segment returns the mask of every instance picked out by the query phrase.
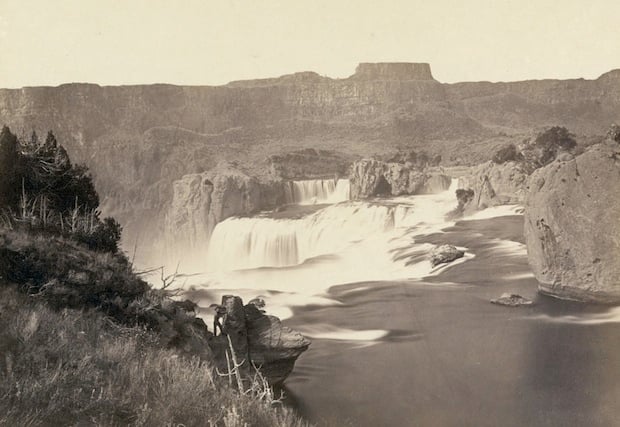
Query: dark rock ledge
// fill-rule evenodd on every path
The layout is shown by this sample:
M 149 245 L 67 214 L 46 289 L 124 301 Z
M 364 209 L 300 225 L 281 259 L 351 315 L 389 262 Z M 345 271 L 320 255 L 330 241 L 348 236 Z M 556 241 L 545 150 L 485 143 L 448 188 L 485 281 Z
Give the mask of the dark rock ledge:
M 241 370 L 251 374 L 255 366 L 271 385 L 277 385 L 282 383 L 292 371 L 296 360 L 311 344 L 310 340 L 298 332 L 282 325 L 280 320 L 275 316 L 267 315 L 256 305 L 251 303 L 244 305 L 242 300 L 239 296 L 225 295 L 222 299 L 221 307 L 222 317 L 221 321 L 222 333 L 209 339 L 209 344 L 220 371 L 227 371 L 231 359 L 230 346 L 234 349 L 235 358 L 241 366 Z M 226 357 L 227 351 L 230 357 L 228 363 Z

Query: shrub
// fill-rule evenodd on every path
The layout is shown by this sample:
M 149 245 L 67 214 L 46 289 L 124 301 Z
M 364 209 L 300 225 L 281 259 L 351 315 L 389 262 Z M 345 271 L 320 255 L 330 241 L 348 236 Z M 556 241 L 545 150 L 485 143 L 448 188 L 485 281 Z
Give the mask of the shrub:
M 612 140 L 616 142 L 620 143 L 620 128 L 617 124 L 613 124 L 607 134 L 607 137 Z
M 523 160 L 523 157 L 515 145 L 511 143 L 501 148 L 493 155 L 492 160 L 494 162 L 497 164 L 501 164 L 505 163 L 509 161 L 518 161 Z
M 144 294 L 148 288 L 147 284 L 133 273 L 129 264 L 124 256 L 93 252 L 81 247 L 71 240 L 44 235 L 19 232 L 0 232 L 0 263 L 8 266 L 5 278 L 11 282 L 21 285 L 30 293 L 37 293 L 45 292 L 64 306 L 105 306 L 124 303 L 116 300 L 117 297 L 130 299 Z
M 387 155 L 378 157 L 379 160 L 383 160 L 387 162 L 400 163 L 410 163 L 419 168 L 424 168 L 428 166 L 437 166 L 441 161 L 441 156 L 439 155 L 432 158 L 423 151 L 417 152 L 413 150 L 406 151 L 400 151 Z
M 121 226 L 114 218 L 108 217 L 96 225 L 93 231 L 89 232 L 81 231 L 75 234 L 76 240 L 85 244 L 90 249 L 97 251 L 116 253 L 119 251 L 118 244 L 121 238 L 122 230 Z
M 536 137 L 535 144 L 541 151 L 539 159 L 540 166 L 543 166 L 552 162 L 557 156 L 559 150 L 571 151 L 575 148 L 577 144 L 573 134 L 568 131 L 565 127 L 555 126 L 542 132 Z

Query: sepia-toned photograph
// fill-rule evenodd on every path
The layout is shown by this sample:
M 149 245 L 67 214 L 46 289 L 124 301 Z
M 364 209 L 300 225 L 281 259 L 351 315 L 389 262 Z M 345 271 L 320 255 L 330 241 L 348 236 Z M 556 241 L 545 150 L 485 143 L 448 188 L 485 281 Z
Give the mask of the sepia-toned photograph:
M 0 426 L 155 427 L 620 427 L 620 2 L 613 0 L 468 0 L 329 0 L 0 0 Z

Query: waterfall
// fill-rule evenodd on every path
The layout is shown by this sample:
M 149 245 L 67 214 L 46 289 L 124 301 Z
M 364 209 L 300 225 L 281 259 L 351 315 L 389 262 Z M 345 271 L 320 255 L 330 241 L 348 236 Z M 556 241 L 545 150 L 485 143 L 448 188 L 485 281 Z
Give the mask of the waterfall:
M 291 181 L 286 189 L 286 202 L 290 204 L 306 204 L 329 203 L 331 204 L 349 200 L 350 187 L 348 179 L 341 179 L 335 180 L 330 179 L 326 180 L 311 180 Z
M 266 218 L 231 218 L 219 224 L 214 231 L 210 241 L 207 262 L 211 266 L 216 266 L 220 269 L 229 270 L 252 268 L 267 266 L 283 266 L 297 264 L 299 259 L 296 220 L 277 220 Z
M 406 223 L 406 219 L 412 207 L 399 205 L 391 206 L 374 205 L 362 202 L 350 203 L 330 206 L 304 218 L 299 219 L 247 218 L 230 218 L 217 225 L 210 240 L 207 262 L 209 267 L 225 270 L 232 270 L 265 267 L 279 267 L 297 265 L 308 259 L 316 256 L 338 252 L 351 243 L 375 234 L 384 232 Z
M 435 232 L 446 226 L 444 215 L 452 209 L 456 203 L 454 192 L 458 180 L 452 180 L 450 190 L 437 194 L 398 197 L 376 201 L 352 201 L 330 205 L 302 218 L 289 219 L 273 218 L 263 216 L 251 217 L 234 217 L 217 224 L 211 237 L 205 265 L 209 271 L 231 271 L 253 269 L 265 267 L 286 267 L 297 266 L 309 260 L 326 255 L 342 256 L 350 249 L 362 245 L 369 255 L 363 256 L 390 258 L 398 248 L 409 248 L 414 243 L 410 233 L 425 234 Z M 342 184 L 342 192 L 348 191 L 348 186 Z

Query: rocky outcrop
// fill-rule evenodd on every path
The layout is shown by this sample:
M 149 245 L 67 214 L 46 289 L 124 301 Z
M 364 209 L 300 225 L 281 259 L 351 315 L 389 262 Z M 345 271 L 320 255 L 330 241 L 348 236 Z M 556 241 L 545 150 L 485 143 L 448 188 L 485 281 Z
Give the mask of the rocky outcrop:
M 310 341 L 299 333 L 287 327 L 283 326 L 277 317 L 264 314 L 255 304 L 243 305 L 241 298 L 225 294 L 222 298 L 222 305 L 227 310 L 222 320 L 222 328 L 223 334 L 213 337 L 210 342 L 210 346 L 220 366 L 226 367 L 226 352 L 232 344 L 236 357 L 243 370 L 251 373 L 254 366 L 258 368 L 271 385 L 281 384 L 292 371 L 296 360 L 310 346 Z
M 452 245 L 445 244 L 434 248 L 430 251 L 429 258 L 432 266 L 434 267 L 440 264 L 449 263 L 464 256 L 464 252 Z
M 264 209 L 274 208 L 285 203 L 284 183 L 276 178 L 260 180 L 247 174 L 231 163 L 225 161 L 213 169 L 203 173 L 186 175 L 182 178 L 174 182 L 172 202 L 166 216 L 165 229 L 169 257 L 175 258 L 191 256 L 188 251 L 196 253 L 199 258 L 205 255 L 209 239 L 217 223 L 231 216 L 251 214 Z M 187 264 L 192 264 L 191 260 L 186 259 Z
M 437 172 L 428 172 L 417 168 L 409 164 L 387 162 L 371 159 L 364 159 L 353 163 L 350 175 L 351 199 L 359 199 L 382 195 L 390 195 L 394 196 L 405 195 L 425 194 L 446 191 L 449 187 L 452 178 Z
M 522 163 L 510 161 L 502 164 L 499 164 L 489 161 L 473 168 L 469 175 L 462 176 L 459 180 L 459 188 L 466 190 L 473 190 L 473 196 L 465 204 L 463 210 L 468 211 L 473 211 L 503 204 L 522 203 L 524 200 L 527 184 L 528 172 Z
M 594 146 L 576 158 L 566 161 L 558 160 L 534 172 L 529 181 L 529 190 L 525 203 L 525 234 L 529 262 L 539 283 L 539 291 L 559 298 L 602 303 L 620 303 L 620 190 L 620 144 L 611 138 L 605 142 Z

